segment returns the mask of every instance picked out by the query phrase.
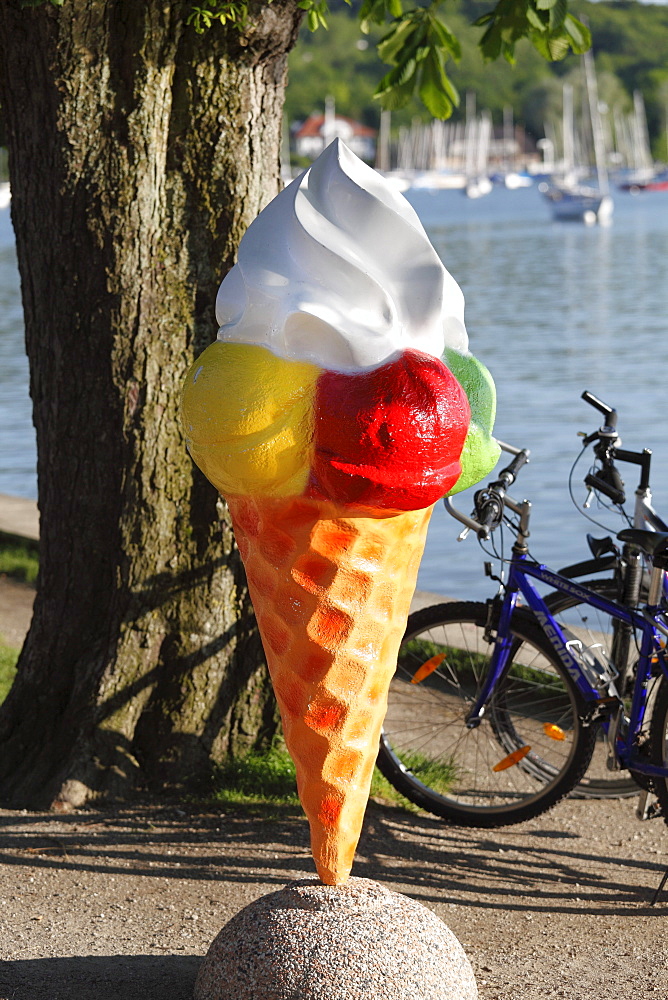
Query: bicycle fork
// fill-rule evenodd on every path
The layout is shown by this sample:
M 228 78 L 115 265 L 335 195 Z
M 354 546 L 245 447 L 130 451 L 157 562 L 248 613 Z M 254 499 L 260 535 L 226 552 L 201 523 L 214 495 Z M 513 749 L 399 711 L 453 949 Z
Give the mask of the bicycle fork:
M 493 614 L 497 599 L 488 600 L 487 604 L 488 612 L 487 622 L 484 632 L 484 637 L 494 648 L 490 661 L 490 666 L 477 699 L 465 719 L 466 729 L 475 729 L 480 725 L 486 709 L 487 704 L 495 687 L 505 672 L 515 638 L 510 632 L 509 626 L 511 617 L 517 601 L 517 592 L 507 595 L 502 604 L 500 618 L 496 631 L 493 630 L 492 623 Z

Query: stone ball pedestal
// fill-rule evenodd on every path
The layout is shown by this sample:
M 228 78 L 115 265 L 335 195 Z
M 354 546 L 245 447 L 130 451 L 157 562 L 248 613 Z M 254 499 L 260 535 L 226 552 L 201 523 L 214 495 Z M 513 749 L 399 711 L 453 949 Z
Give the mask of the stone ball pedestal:
M 476 1000 L 478 994 L 473 971 L 460 943 L 446 925 L 429 909 L 405 896 L 392 891 L 373 880 L 352 877 L 344 886 L 330 887 L 311 877 L 291 882 L 285 888 L 262 897 L 239 912 L 223 928 L 210 947 L 197 978 L 194 1000 Z

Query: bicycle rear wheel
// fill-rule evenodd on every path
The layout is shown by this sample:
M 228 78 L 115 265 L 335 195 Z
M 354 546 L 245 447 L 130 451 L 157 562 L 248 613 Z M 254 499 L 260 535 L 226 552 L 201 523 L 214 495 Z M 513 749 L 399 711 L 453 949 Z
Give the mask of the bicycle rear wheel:
M 545 596 L 545 602 L 553 615 L 583 642 L 584 647 L 599 647 L 625 680 L 632 683 L 633 667 L 638 655 L 635 637 L 631 628 L 573 596 L 558 591 Z M 598 727 L 595 749 L 587 773 L 571 792 L 572 797 L 585 798 L 609 798 L 630 797 L 638 794 L 638 786 L 628 772 L 608 769 L 608 750 L 606 733 L 603 727 Z M 613 579 L 575 581 L 612 601 L 620 601 L 619 584 Z
M 651 763 L 663 767 L 668 767 L 668 680 L 663 676 L 660 680 L 651 714 L 649 744 L 649 752 Z M 652 783 L 653 789 L 659 802 L 664 820 L 668 825 L 668 779 L 664 777 L 652 777 Z
M 516 823 L 543 813 L 571 791 L 584 774 L 593 753 L 596 727 L 583 725 L 584 701 L 530 613 L 519 609 L 513 616 L 511 630 L 515 640 L 508 668 L 495 689 L 477 728 L 467 728 L 465 721 L 488 671 L 494 638 L 487 626 L 488 608 L 485 604 L 455 602 L 428 608 L 411 615 L 399 653 L 397 671 L 390 687 L 387 713 L 381 737 L 378 766 L 395 788 L 418 806 L 458 825 L 488 828 Z

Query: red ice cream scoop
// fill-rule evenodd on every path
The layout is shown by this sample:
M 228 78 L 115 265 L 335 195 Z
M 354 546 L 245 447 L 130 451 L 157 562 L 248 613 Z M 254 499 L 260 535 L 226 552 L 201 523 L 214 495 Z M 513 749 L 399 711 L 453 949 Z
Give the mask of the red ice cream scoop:
M 309 496 L 381 509 L 414 510 L 430 506 L 451 489 L 461 474 L 460 458 L 470 423 L 470 409 L 467 397 L 460 383 L 441 360 L 409 348 L 394 360 L 370 371 L 351 374 L 329 371 L 323 373 L 317 381 L 314 420 L 314 453 L 308 490 Z

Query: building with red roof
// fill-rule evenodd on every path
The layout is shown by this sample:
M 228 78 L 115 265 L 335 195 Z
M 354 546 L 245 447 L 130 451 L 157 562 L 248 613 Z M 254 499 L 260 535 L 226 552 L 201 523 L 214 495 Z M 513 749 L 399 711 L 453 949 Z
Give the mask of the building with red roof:
M 297 155 L 313 160 L 336 138 L 340 138 L 357 156 L 369 163 L 373 163 L 375 159 L 377 130 L 364 125 L 350 118 L 334 114 L 319 114 L 313 113 L 303 123 L 293 130 L 294 147 Z

